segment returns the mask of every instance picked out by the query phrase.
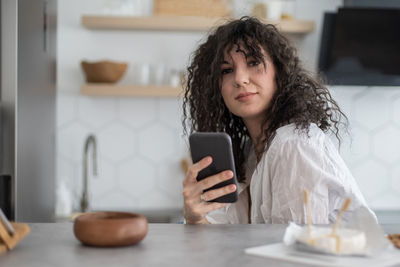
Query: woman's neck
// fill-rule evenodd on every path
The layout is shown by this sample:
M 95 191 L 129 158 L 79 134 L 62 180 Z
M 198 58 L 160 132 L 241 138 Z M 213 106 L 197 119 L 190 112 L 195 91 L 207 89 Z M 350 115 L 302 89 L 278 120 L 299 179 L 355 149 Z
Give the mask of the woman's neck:
M 264 147 L 262 140 L 265 138 L 264 133 L 261 127 L 263 120 L 262 118 L 253 118 L 251 119 L 243 119 L 244 122 L 247 128 L 255 150 L 257 157 L 257 161 L 259 161 L 259 157 L 258 156 L 260 151 L 263 151 Z

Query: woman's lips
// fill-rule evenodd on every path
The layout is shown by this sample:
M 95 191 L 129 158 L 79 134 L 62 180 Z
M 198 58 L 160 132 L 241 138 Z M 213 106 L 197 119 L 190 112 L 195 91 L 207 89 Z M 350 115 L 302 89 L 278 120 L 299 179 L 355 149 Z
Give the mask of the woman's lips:
M 245 102 L 249 100 L 255 95 L 258 93 L 246 92 L 244 93 L 242 93 L 238 95 L 235 99 L 242 102 Z

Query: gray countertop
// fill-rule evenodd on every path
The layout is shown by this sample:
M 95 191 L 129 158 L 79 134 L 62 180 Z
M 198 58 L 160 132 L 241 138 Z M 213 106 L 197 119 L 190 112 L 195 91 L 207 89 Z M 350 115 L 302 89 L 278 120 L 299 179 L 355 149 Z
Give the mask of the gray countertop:
M 249 247 L 258 246 L 281 241 L 286 225 L 193 225 L 171 224 L 149 224 L 149 232 L 142 242 L 134 246 L 115 248 L 98 248 L 83 246 L 73 236 L 73 223 L 38 223 L 30 224 L 31 232 L 14 250 L 0 256 L 0 265 L 17 267 L 22 266 L 38 267 L 53 266 L 61 267 L 66 266 L 231 266 L 300 266 L 298 265 L 245 254 L 244 249 Z M 384 230 L 388 233 L 400 233 L 400 225 L 383 225 Z

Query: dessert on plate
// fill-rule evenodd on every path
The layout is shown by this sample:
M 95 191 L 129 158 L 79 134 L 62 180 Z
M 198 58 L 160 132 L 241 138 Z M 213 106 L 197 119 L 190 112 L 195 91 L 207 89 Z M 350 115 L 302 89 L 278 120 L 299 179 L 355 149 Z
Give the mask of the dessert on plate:
M 364 232 L 356 229 L 338 228 L 340 222 L 343 214 L 350 206 L 351 200 L 347 198 L 338 214 L 335 224 L 331 227 L 322 227 L 312 226 L 311 219 L 311 207 L 309 194 L 306 189 L 304 192 L 304 199 L 307 216 L 307 226 L 302 228 L 296 239 L 297 242 L 313 247 L 314 249 L 329 253 L 344 255 L 363 254 L 365 250 L 367 242 L 366 236 Z
M 358 230 L 352 229 L 338 229 L 335 235 L 331 235 L 332 229 L 329 227 L 314 227 L 310 236 L 307 231 L 302 231 L 297 237 L 297 242 L 299 242 L 313 247 L 316 249 L 321 250 L 325 252 L 336 254 L 346 255 L 355 254 L 363 254 L 366 246 L 366 236 L 364 232 Z

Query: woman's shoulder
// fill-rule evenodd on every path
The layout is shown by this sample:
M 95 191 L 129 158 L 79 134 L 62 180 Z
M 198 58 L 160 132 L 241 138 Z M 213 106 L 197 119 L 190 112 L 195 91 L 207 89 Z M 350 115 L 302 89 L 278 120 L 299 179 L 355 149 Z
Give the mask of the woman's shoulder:
M 266 152 L 266 159 L 270 165 L 278 164 L 277 162 L 296 159 L 301 161 L 318 162 L 329 160 L 330 161 L 338 161 L 340 157 L 335 146 L 333 144 L 328 135 L 315 124 L 311 123 L 308 128 L 304 129 L 298 127 L 294 124 L 289 124 L 277 129 L 275 136 Z
M 281 146 L 286 143 L 300 143 L 313 145 L 320 146 L 324 144 L 328 138 L 324 132 L 314 123 L 310 123 L 309 127 L 305 129 L 303 128 L 297 127 L 295 123 L 291 123 L 281 127 L 276 130 L 275 136 L 271 143 L 271 147 L 276 146 Z

